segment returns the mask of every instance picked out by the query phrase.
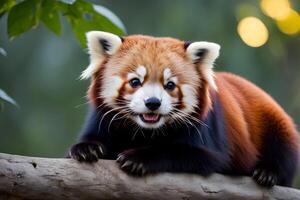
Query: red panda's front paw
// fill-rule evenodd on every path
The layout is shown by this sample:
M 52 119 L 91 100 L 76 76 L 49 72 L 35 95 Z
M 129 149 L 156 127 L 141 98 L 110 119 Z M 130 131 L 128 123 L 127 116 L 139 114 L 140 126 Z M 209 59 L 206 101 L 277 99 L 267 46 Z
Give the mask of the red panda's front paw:
M 268 170 L 265 170 L 261 168 L 257 168 L 254 172 L 252 178 L 260 185 L 266 187 L 270 187 L 274 186 L 277 182 L 277 180 L 278 178 L 276 174 Z
M 69 152 L 69 156 L 72 158 L 81 162 L 95 162 L 99 159 L 104 157 L 104 146 L 97 142 L 82 142 L 72 146 Z
M 127 173 L 132 175 L 139 176 L 143 176 L 147 174 L 151 171 L 147 163 L 144 161 L 143 160 L 141 153 L 137 150 L 131 149 L 133 150 L 129 150 L 125 151 L 118 155 L 117 162 L 122 170 Z

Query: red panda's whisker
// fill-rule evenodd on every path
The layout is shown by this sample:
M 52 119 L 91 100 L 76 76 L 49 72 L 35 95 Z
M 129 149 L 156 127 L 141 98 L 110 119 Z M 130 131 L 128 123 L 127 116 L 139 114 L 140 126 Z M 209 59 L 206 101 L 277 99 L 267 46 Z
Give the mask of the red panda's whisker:
M 141 126 L 139 126 L 136 122 L 135 125 L 136 129 L 133 135 L 132 140 L 134 140 L 138 132 L 142 133 L 142 134 L 144 137 L 145 139 L 145 136 L 142 130 Z M 139 132 L 139 130 L 140 130 L 140 131 Z
M 104 103 L 100 104 L 97 108 L 98 109 L 104 106 L 106 104 Z
M 129 113 L 125 112 L 121 114 L 124 114 L 122 116 L 115 119 L 113 120 L 118 120 L 129 117 L 130 116 Z
M 186 122 L 191 125 L 195 127 L 195 125 L 185 116 L 181 115 L 177 113 L 176 114 L 182 121 Z
M 122 114 L 122 110 L 120 111 L 116 114 L 114 115 L 110 121 L 108 128 L 108 133 L 110 129 L 110 127 L 112 123 L 115 119 L 115 117 L 121 114 Z
M 161 126 L 163 127 L 159 127 L 161 128 L 159 129 L 163 135 L 164 136 L 166 136 L 164 131 L 165 125 Z
M 91 103 L 90 99 L 89 101 L 76 105 L 75 108 L 77 109 L 82 106 L 87 105 Z
M 208 128 L 210 127 L 201 120 L 196 118 L 188 113 L 185 112 L 176 108 L 173 109 L 176 110 L 176 111 L 182 113 L 180 114 L 187 115 L 185 116 L 192 120 L 196 122 L 201 124 L 202 125 L 206 126 Z
M 180 103 L 172 103 L 173 108 L 174 107 L 179 106 L 182 104 Z M 193 113 L 197 114 L 199 113 L 194 110 L 192 110 L 191 113 Z M 191 115 L 187 113 L 185 113 L 188 115 Z M 192 106 L 195 107 L 196 107 L 196 105 Z M 173 109 L 177 109 L 177 110 L 179 109 L 175 108 Z M 183 110 L 182 112 L 184 112 Z M 181 111 L 181 110 L 180 109 L 180 111 Z
M 184 116 L 177 114 L 179 113 L 171 112 L 172 115 L 176 117 L 183 122 L 185 122 L 184 117 Z M 175 117 L 175 119 L 176 119 L 176 118 Z
M 156 136 L 155 132 L 156 134 L 156 129 L 153 129 L 152 132 L 151 137 L 152 139 L 155 134 Z
M 169 114 L 170 118 L 175 122 L 173 123 L 178 123 L 178 125 L 182 125 L 180 124 L 182 123 L 188 127 L 186 123 L 182 117 L 177 115 L 176 113 L 172 112 L 170 112 L 170 116 Z M 172 116 L 175 115 L 175 117 Z
M 180 125 L 182 123 L 188 127 L 187 122 L 185 120 L 184 116 L 177 114 L 179 113 L 171 112 L 170 114 L 171 118 L 175 121 Z M 175 115 L 175 117 L 172 116 Z
M 127 100 L 119 99 L 115 99 L 115 102 L 120 103 L 122 105 L 128 105 L 129 103 L 129 101 Z
M 80 98 L 84 99 L 83 98 L 88 101 L 85 102 L 80 104 L 79 104 L 75 106 L 76 109 L 80 107 L 81 106 L 89 104 L 92 102 L 89 98 L 88 95 L 84 95 L 84 96 Z
M 114 120 L 118 120 L 123 118 L 127 118 L 129 117 L 131 112 L 132 112 L 130 109 L 125 106 L 121 108 L 123 108 L 123 109 L 114 115 L 110 121 L 108 128 L 108 132 L 110 129 L 110 127 Z M 120 114 L 124 114 L 120 117 L 116 118 L 119 114 L 120 116 Z
M 134 140 L 136 136 L 136 135 L 141 128 L 141 127 L 136 124 L 135 129 L 136 127 L 136 129 L 133 135 L 132 140 Z
M 140 129 L 142 134 L 144 137 L 145 138 L 146 138 L 144 133 L 143 130 L 144 129 Z
M 128 103 L 130 101 L 123 99 L 115 99 L 115 101 L 120 102 L 124 102 Z
M 196 125 L 195 125 L 190 121 L 188 117 L 182 114 L 176 113 L 174 112 L 172 113 L 178 117 L 181 117 L 179 118 L 183 120 L 181 121 L 187 120 L 188 124 L 189 124 L 195 128 L 198 134 L 202 141 L 203 143 L 203 139 L 201 134 L 199 130 Z
M 112 112 L 120 109 L 121 109 L 125 108 L 121 106 L 121 107 L 114 108 L 108 111 L 103 115 L 101 119 L 98 127 L 98 130 L 99 132 L 102 122 L 107 115 Z
M 182 124 L 186 126 L 188 131 L 188 135 L 190 135 L 190 129 L 187 123 L 183 118 L 182 120 L 182 117 L 177 115 L 176 113 L 174 114 L 178 116 L 177 117 L 172 117 L 172 118 L 174 121 L 174 123 L 179 125 L 180 127 Z
M 194 117 L 187 113 L 179 111 L 180 110 L 175 110 L 183 116 L 194 121 L 195 122 L 199 123 L 202 125 L 208 126 L 206 124 L 201 121 L 201 120 Z
M 102 103 L 101 104 L 97 106 L 97 110 L 98 109 L 105 106 L 105 105 L 108 106 L 107 103 L 104 102 Z

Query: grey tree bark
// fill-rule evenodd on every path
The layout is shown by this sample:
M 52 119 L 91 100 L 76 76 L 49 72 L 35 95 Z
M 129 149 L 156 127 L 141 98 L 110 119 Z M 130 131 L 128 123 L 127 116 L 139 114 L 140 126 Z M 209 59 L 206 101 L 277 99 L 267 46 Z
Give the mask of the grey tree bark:
M 67 159 L 38 158 L 4 154 L 0 154 L 0 199 L 80 199 L 120 199 L 124 200 L 129 199 L 157 200 L 164 199 L 174 200 L 179 199 L 183 200 L 202 199 L 228 199 L 232 200 L 239 199 L 270 199 L 293 200 L 300 199 L 300 190 L 276 186 L 271 189 L 260 188 L 249 177 L 237 177 L 233 178 L 216 174 L 206 178 L 197 175 L 185 174 L 176 174 L 164 173 L 140 178 L 128 176 L 119 169 L 115 161 L 101 160 L 93 165 L 89 164 L 79 163 L 73 160 Z

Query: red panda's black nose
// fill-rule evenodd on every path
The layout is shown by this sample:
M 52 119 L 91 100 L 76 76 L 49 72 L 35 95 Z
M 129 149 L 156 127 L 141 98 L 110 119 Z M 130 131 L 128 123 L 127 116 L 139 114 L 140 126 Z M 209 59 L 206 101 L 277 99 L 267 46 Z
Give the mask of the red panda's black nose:
M 145 105 L 148 109 L 152 111 L 156 110 L 160 107 L 161 103 L 161 102 L 158 98 L 154 97 L 152 97 L 145 100 Z

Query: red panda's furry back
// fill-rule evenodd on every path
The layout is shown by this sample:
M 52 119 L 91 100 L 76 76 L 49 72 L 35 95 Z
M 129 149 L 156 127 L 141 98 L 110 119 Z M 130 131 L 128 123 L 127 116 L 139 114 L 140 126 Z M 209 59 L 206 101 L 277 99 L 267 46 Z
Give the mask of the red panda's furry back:
M 287 169 L 282 168 L 282 173 L 286 174 L 290 173 L 288 167 L 297 167 L 297 152 L 299 148 L 299 142 L 298 133 L 292 120 L 276 102 L 267 94 L 255 85 L 240 77 L 229 73 L 216 73 L 216 79 L 218 87 L 218 92 L 223 109 L 229 141 L 230 150 L 233 155 L 234 165 L 244 168 L 253 167 L 259 159 L 266 161 L 269 168 L 274 169 L 277 167 L 275 163 L 279 165 L 287 165 Z M 285 163 L 284 160 L 290 160 L 289 162 Z
M 130 174 L 139 176 L 159 172 L 187 172 L 205 175 L 215 172 L 226 174 L 251 176 L 260 184 L 264 186 L 271 186 L 275 184 L 290 186 L 296 171 L 298 159 L 299 142 L 298 133 L 292 120 L 270 96 L 253 84 L 242 78 L 229 73 L 213 72 L 213 63 L 219 54 L 220 46 L 214 43 L 206 42 L 186 42 L 171 38 L 156 38 L 148 36 L 135 35 L 122 38 L 109 33 L 93 31 L 87 34 L 88 45 L 91 62 L 87 69 L 82 73 L 82 78 L 92 78 L 89 93 L 89 97 L 91 101 L 91 110 L 79 143 L 73 146 L 70 151 L 70 157 L 80 161 L 93 162 L 101 158 L 117 159 L 121 169 Z

